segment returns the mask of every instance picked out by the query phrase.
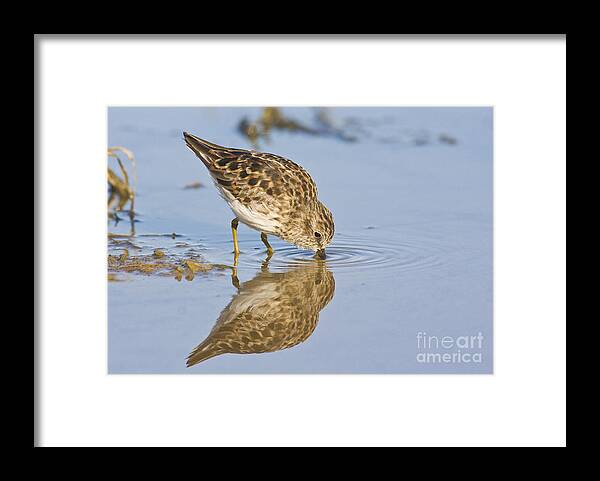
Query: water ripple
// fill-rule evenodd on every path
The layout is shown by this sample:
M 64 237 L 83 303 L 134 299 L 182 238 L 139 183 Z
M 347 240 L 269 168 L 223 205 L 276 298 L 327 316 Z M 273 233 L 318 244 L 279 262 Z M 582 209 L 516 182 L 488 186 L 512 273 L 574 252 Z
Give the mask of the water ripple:
M 326 249 L 327 256 L 324 261 L 328 267 L 337 272 L 347 271 L 356 272 L 374 271 L 380 273 L 384 271 L 409 272 L 420 270 L 434 269 L 442 266 L 451 256 L 452 250 L 431 238 L 412 239 L 407 237 L 400 237 L 392 239 L 384 243 L 367 235 L 357 236 L 338 234 L 331 246 Z M 274 270 L 281 270 L 318 263 L 312 252 L 298 249 L 292 246 L 278 246 L 273 256 L 269 261 L 269 269 Z M 239 267 L 254 267 L 266 259 L 264 249 L 252 249 L 249 242 L 241 247 L 244 252 L 239 256 Z

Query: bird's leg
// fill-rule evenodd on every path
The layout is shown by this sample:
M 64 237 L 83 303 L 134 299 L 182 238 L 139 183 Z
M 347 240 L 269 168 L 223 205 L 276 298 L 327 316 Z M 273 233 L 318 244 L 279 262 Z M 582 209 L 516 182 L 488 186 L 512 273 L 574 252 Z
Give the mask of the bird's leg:
M 234 245 L 234 265 L 237 265 L 238 256 L 240 251 L 239 250 L 237 236 L 237 229 L 239 222 L 237 218 L 234 218 L 231 222 L 231 226 Z
M 237 274 L 237 267 L 234 266 L 232 270 L 231 280 L 234 287 L 239 290 L 240 284 Z
M 267 253 L 269 260 L 273 253 L 274 252 L 272 247 L 268 241 L 267 236 L 265 233 L 261 233 L 261 239 L 267 248 Z
M 267 255 L 267 256 L 264 260 L 261 265 L 261 272 L 269 272 L 269 264 L 270 260 L 272 257 L 272 255 Z

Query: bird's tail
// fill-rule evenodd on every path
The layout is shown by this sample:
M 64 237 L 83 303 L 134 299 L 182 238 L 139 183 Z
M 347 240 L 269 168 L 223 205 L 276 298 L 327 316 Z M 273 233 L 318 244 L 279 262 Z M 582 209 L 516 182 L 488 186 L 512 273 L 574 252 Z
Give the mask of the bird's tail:
M 212 167 L 215 162 L 221 158 L 220 152 L 229 150 L 225 147 L 214 144 L 193 135 L 187 132 L 183 132 L 184 139 L 188 148 L 196 154 L 209 169 Z
M 209 338 L 196 347 L 188 356 L 186 360 L 186 366 L 189 367 L 209 359 L 218 355 L 226 353 L 227 351 L 217 344 L 213 343 L 210 338 Z

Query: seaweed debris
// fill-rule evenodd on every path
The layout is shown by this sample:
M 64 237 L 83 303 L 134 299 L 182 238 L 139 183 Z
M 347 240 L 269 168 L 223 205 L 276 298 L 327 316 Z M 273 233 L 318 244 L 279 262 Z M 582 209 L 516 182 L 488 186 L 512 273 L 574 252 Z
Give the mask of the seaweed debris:
M 121 175 L 120 177 L 111 167 L 107 167 L 108 195 L 108 200 L 107 205 L 108 213 L 108 217 L 118 223 L 120 219 L 118 212 L 125 211 L 125 208 L 129 202 L 128 214 L 131 226 L 131 234 L 133 235 L 135 231 L 134 227 L 135 221 L 135 197 L 137 180 L 136 165 L 135 157 L 132 151 L 122 146 L 116 146 L 107 148 L 107 153 L 108 157 L 116 159 Z M 121 155 L 125 155 L 131 166 L 132 180 L 124 164 Z
M 352 142 L 356 140 L 355 136 L 349 134 L 342 129 L 334 125 L 325 108 L 316 109 L 316 112 L 314 125 L 308 125 L 284 114 L 280 108 L 274 107 L 266 107 L 262 109 L 260 117 L 256 120 L 252 121 L 246 117 L 242 118 L 238 125 L 238 130 L 247 137 L 254 147 L 258 147 L 259 141 L 263 140 L 268 143 L 272 132 L 275 131 L 282 131 L 295 132 L 318 136 L 328 136 L 335 137 L 343 141 Z
M 261 110 L 260 116 L 255 120 L 251 120 L 247 117 L 242 118 L 238 124 L 238 129 L 250 142 L 254 148 L 258 148 L 261 141 L 269 144 L 273 131 L 286 131 L 336 139 L 345 142 L 356 142 L 369 139 L 381 143 L 420 147 L 434 144 L 434 133 L 424 129 L 409 129 L 396 123 L 393 118 L 386 117 L 380 118 L 364 118 L 348 117 L 335 120 L 331 114 L 331 109 L 323 107 L 314 108 L 314 116 L 311 122 L 305 123 L 284 114 L 281 108 L 273 107 L 266 107 Z M 456 138 L 446 133 L 440 133 L 436 137 L 438 143 L 453 146 L 459 142 Z
M 232 268 L 223 264 L 218 264 L 208 263 L 196 256 L 192 256 L 188 258 L 181 258 L 169 256 L 161 249 L 155 249 L 152 254 L 135 256 L 131 256 L 128 250 L 124 249 L 120 255 L 108 254 L 108 281 L 121 280 L 123 279 L 116 277 L 116 273 L 125 273 L 147 275 L 152 275 L 172 277 L 179 281 L 184 278 L 189 281 L 193 280 L 197 274 L 204 274 L 214 271 L 230 270 Z

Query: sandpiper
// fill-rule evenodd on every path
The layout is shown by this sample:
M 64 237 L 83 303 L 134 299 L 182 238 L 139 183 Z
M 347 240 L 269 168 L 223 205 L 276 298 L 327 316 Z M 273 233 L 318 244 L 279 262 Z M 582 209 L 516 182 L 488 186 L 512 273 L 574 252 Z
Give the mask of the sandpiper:
M 331 241 L 334 234 L 334 225 L 332 213 L 318 200 L 316 185 L 308 173 L 296 163 L 278 155 L 225 147 L 211 143 L 184 131 L 184 138 L 187 146 L 197 155 L 207 168 L 220 194 L 229 205 L 236 217 L 231 222 L 232 233 L 234 245 L 234 259 L 237 263 L 239 252 L 237 237 L 237 223 L 241 222 L 261 233 L 261 239 L 267 248 L 268 257 L 272 255 L 273 250 L 268 241 L 267 235 L 274 235 L 300 248 L 313 250 L 319 258 L 325 258 L 325 248 Z

